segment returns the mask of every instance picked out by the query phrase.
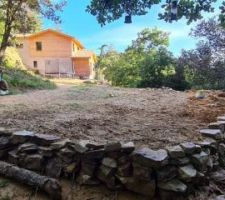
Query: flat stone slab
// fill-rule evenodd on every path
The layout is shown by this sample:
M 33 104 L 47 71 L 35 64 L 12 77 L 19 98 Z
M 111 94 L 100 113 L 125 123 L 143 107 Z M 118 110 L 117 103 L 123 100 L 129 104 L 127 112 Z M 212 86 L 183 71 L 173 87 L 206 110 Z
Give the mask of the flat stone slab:
M 30 143 L 25 143 L 21 145 L 18 147 L 18 153 L 24 152 L 25 153 L 33 153 L 38 151 L 38 146 L 36 144 Z
M 90 150 L 94 150 L 103 149 L 104 148 L 104 144 L 99 143 L 88 140 L 80 140 L 78 143 L 87 148 Z
M 184 183 L 177 179 L 173 179 L 173 180 L 163 183 L 159 183 L 158 186 L 161 189 L 168 191 L 180 193 L 185 193 L 187 190 L 187 185 L 184 184 Z
M 184 143 L 183 143 L 180 145 L 183 149 L 185 153 L 191 155 L 189 154 L 200 153 L 201 151 L 201 147 L 200 146 L 195 144 L 191 142 L 186 142 Z
M 200 134 L 205 137 L 208 137 L 216 140 L 220 140 L 223 139 L 223 134 L 221 130 L 219 129 L 202 129 L 201 131 L 200 129 Z
M 168 164 L 168 160 L 169 158 L 168 154 L 166 150 L 162 150 L 162 149 L 155 151 L 149 148 L 144 147 L 144 148 L 137 149 L 137 150 L 133 152 L 133 160 L 141 165 L 148 167 L 158 168 L 164 166 Z
M 225 121 L 225 116 L 219 116 L 218 118 L 217 116 L 217 121 Z
M 173 158 L 180 158 L 185 157 L 185 153 L 183 149 L 180 145 L 175 145 L 177 146 L 168 147 L 166 148 L 170 157 Z
M 60 137 L 52 135 L 44 134 L 35 134 L 33 139 L 35 143 L 36 143 L 40 145 L 46 146 L 51 144 L 60 140 Z
M 191 180 L 197 176 L 197 170 L 192 166 L 194 165 L 185 165 L 187 166 L 179 167 L 179 178 L 184 181 L 187 182 L 191 181 Z
M 13 132 L 13 133 L 10 138 L 10 142 L 13 144 L 18 144 L 23 143 L 29 140 L 29 141 L 33 139 L 35 134 L 33 132 L 27 131 L 23 130 L 25 131 L 19 131 Z

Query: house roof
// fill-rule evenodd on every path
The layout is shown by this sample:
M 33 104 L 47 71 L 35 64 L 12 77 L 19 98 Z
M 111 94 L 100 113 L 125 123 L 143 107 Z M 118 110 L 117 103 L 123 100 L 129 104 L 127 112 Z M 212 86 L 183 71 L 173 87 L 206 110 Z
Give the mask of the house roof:
M 31 38 L 44 34 L 48 32 L 52 32 L 53 33 L 67 38 L 75 42 L 79 47 L 83 49 L 84 47 L 81 43 L 80 41 L 75 38 L 71 36 L 56 30 L 51 29 L 47 29 L 33 34 L 17 34 L 16 37 L 19 38 L 25 37 L 27 38 Z
M 76 58 L 88 58 L 93 57 L 96 62 L 97 59 L 96 54 L 93 52 L 86 49 L 81 49 L 83 50 L 80 50 L 76 52 L 75 53 L 73 57 Z

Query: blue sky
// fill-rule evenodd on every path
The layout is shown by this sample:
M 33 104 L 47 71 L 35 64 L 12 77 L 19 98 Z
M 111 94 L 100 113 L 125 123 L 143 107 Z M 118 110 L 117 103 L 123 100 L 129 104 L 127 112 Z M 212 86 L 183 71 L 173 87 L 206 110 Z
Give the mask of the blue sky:
M 124 24 L 124 18 L 102 27 L 98 24 L 96 18 L 90 14 L 85 11 L 86 7 L 91 0 L 68 0 L 68 4 L 64 9 L 63 13 L 61 13 L 62 21 L 58 28 L 60 28 L 64 33 L 69 34 L 75 37 L 81 41 L 87 49 L 91 49 L 97 53 L 99 53 L 99 47 L 104 44 L 113 45 L 116 50 L 122 51 L 130 44 L 132 40 L 136 38 L 138 32 L 145 28 L 152 28 L 156 27 L 160 29 L 170 33 L 170 43 L 169 48 L 175 55 L 179 55 L 181 49 L 189 49 L 194 48 L 197 41 L 189 35 L 190 29 L 196 24 L 187 25 L 185 20 L 178 21 L 171 24 L 158 19 L 158 13 L 161 9 L 160 6 L 154 6 L 147 15 L 143 16 L 133 17 L 133 24 Z M 56 28 L 56 26 L 52 22 L 45 20 L 44 23 L 44 28 Z M 217 5 L 221 4 L 222 0 L 217 1 Z M 206 16 L 208 17 L 213 16 L 208 14 Z M 212 15 L 214 15 L 218 12 L 216 12 Z

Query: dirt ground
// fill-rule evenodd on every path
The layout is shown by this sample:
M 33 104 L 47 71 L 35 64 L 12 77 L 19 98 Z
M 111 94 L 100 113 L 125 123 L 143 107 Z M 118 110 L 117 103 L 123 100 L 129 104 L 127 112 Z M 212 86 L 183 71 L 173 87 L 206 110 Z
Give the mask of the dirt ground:
M 200 139 L 198 132 L 199 129 L 206 126 L 209 121 L 213 121 L 218 114 L 225 113 L 225 98 L 218 92 L 207 92 L 206 98 L 202 100 L 197 100 L 194 96 L 195 92 L 179 92 L 168 89 L 133 89 L 115 88 L 105 85 L 97 85 L 81 83 L 77 84 L 60 84 L 57 89 L 53 90 L 32 91 L 22 94 L 0 97 L 0 126 L 7 127 L 30 130 L 35 132 L 53 134 L 72 139 L 88 139 L 100 142 L 115 141 L 134 141 L 137 146 L 144 145 L 154 148 L 164 147 L 170 144 L 176 144 L 180 142 Z M 120 193 L 110 192 L 104 188 L 73 188 L 69 191 L 68 182 L 63 192 L 65 200 L 105 200 L 122 199 L 120 200 L 145 199 L 129 193 Z M 9 199 L 46 199 L 46 197 L 40 194 L 36 197 L 29 188 L 23 187 L 11 182 L 4 190 L 14 192 Z

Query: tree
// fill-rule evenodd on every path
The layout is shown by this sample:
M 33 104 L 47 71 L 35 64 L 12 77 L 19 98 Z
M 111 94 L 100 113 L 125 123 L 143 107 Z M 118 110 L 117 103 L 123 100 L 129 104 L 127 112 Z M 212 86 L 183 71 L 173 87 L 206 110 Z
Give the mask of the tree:
M 61 11 L 66 2 L 66 0 L 62 0 L 58 3 L 53 3 L 53 1 L 49 0 L 0 0 L 0 23 L 3 23 L 3 29 L 2 38 L 0 46 L 0 66 L 2 63 L 5 51 L 10 42 L 10 40 L 12 37 L 12 33 L 14 33 L 18 31 L 27 32 L 31 30 L 32 28 L 32 20 L 34 20 L 34 15 L 32 14 L 36 13 L 40 14 L 45 17 L 56 22 L 60 22 L 60 18 L 57 11 Z
M 147 14 L 152 7 L 156 5 L 160 4 L 162 8 L 162 13 L 159 13 L 159 19 L 166 20 L 164 21 L 170 22 L 174 20 L 179 20 L 184 17 L 186 18 L 188 23 L 198 20 L 203 18 L 203 12 L 209 12 L 209 13 L 214 11 L 214 7 L 213 3 L 217 0 L 180 0 L 179 2 L 176 0 L 92 0 L 90 4 L 87 8 L 87 11 L 97 18 L 98 22 L 102 25 L 104 25 L 120 18 L 124 15 L 130 16 L 138 16 Z M 219 18 L 221 22 L 225 24 L 225 3 L 224 1 L 220 7 L 221 12 Z M 175 18 L 170 17 L 172 16 L 174 5 L 177 12 Z

